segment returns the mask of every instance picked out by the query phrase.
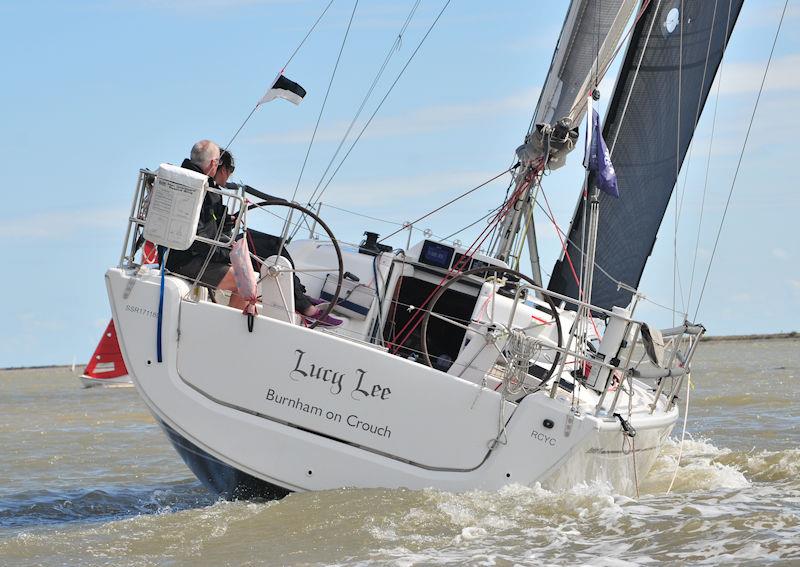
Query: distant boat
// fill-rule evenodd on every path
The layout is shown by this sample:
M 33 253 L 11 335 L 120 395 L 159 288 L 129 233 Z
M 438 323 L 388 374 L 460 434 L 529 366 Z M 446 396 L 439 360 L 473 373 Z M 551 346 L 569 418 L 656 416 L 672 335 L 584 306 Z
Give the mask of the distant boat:
M 107 326 L 95 350 L 80 379 L 86 388 L 96 386 L 132 386 L 132 382 L 122 356 L 113 320 L 111 320 Z

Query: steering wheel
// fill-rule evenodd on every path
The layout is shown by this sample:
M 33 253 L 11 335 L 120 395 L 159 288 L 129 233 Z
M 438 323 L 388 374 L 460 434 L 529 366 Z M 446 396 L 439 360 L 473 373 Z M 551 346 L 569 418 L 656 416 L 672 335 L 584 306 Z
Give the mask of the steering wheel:
M 477 276 L 485 278 L 490 275 L 497 277 L 510 276 L 518 281 L 524 281 L 536 287 L 535 282 L 528 276 L 518 271 L 508 268 L 493 266 L 485 266 L 463 271 L 442 285 L 432 297 L 426 308 L 421 324 L 421 345 L 422 359 L 427 365 L 432 366 L 428 346 L 428 324 L 437 302 L 451 286 L 460 280 L 469 276 Z M 563 341 L 563 333 L 560 319 L 557 314 L 556 306 L 551 298 L 545 294 L 544 298 L 551 310 L 553 320 L 541 323 L 542 326 L 554 323 L 557 331 L 557 349 L 562 347 Z M 544 385 L 553 375 L 561 357 L 561 351 L 555 350 L 555 355 L 551 364 L 545 375 L 541 378 L 540 387 Z M 436 318 L 441 318 L 460 328 L 465 328 L 462 323 L 454 321 L 443 315 L 436 314 Z
M 319 325 L 320 320 L 324 319 L 330 314 L 339 298 L 342 286 L 344 272 L 342 255 L 338 242 L 327 224 L 316 214 L 310 210 L 298 204 L 281 199 L 267 199 L 259 202 L 248 204 L 247 209 L 261 208 L 269 206 L 280 206 L 295 210 L 312 218 L 319 226 L 329 238 L 333 246 L 337 260 L 337 267 L 330 271 L 337 273 L 336 288 L 331 300 L 321 315 L 308 326 L 312 329 Z M 293 272 L 302 272 L 304 270 L 294 269 Z

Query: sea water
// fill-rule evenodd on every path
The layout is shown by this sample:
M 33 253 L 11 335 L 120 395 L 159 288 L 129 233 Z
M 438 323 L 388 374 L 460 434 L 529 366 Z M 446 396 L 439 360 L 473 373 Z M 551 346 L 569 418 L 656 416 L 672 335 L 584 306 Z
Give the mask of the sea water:
M 277 502 L 222 502 L 209 495 L 189 472 L 152 419 L 133 388 L 84 388 L 68 369 L 0 371 L 0 565 L 432 565 L 636 565 L 656 563 L 672 565 L 800 565 L 800 340 L 776 340 L 703 342 L 695 360 L 686 434 L 681 451 L 682 417 L 652 472 L 641 481 L 639 498 L 623 497 L 604 484 L 582 484 L 557 493 L 535 486 L 512 485 L 495 492 L 450 493 L 436 490 L 339 490 L 291 495 Z M 677 469 L 671 493 L 666 492 Z

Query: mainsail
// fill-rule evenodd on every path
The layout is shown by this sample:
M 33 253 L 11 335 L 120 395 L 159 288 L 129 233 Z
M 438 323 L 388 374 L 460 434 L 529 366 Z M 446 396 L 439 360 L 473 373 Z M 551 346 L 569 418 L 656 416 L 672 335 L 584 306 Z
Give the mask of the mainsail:
M 555 169 L 564 165 L 567 153 L 571 150 L 573 138 L 577 136 L 577 132 L 569 132 L 579 123 L 586 108 L 586 95 L 602 78 L 614 56 L 622 34 L 638 0 L 571 0 L 548 73 L 524 144 L 517 151 L 519 159 L 527 165 L 518 172 L 517 182 L 522 182 L 535 162 L 547 155 L 548 169 Z M 521 194 L 512 214 L 506 216 L 498 230 L 498 236 L 492 255 L 508 261 L 516 238 L 527 237 L 533 278 L 537 283 L 541 283 L 537 246 L 533 223 L 528 224 L 526 236 L 519 236 L 522 219 L 530 219 L 531 202 L 529 190 Z
M 600 193 L 600 211 L 595 262 L 596 269 L 591 300 L 592 304 L 605 309 L 629 304 L 651 252 L 681 166 L 743 2 L 738 0 L 651 0 L 636 23 L 606 116 L 603 135 L 609 146 L 617 175 L 620 199 Z M 577 299 L 578 287 L 569 264 L 563 257 L 555 264 L 548 289 Z M 582 200 L 571 222 L 567 249 L 574 266 L 580 264 L 584 225 Z
M 608 66 L 638 0 L 573 0 L 567 12 L 548 75 L 541 93 L 532 124 L 551 124 L 568 117 L 573 125 L 577 125 L 586 109 L 586 97 L 595 79 L 600 80 Z

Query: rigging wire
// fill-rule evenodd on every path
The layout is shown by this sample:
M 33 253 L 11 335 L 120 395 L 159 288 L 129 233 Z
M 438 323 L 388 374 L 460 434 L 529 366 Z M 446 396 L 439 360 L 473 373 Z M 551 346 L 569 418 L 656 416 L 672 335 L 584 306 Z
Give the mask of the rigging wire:
M 494 209 L 493 212 L 499 210 L 507 200 L 514 185 L 515 178 L 512 174 L 504 196 L 500 206 Z M 500 230 L 496 229 L 491 234 L 486 250 L 492 250 L 497 242 L 500 238 Z M 516 161 L 516 154 L 512 160 L 512 166 Z M 478 222 L 477 221 L 465 228 L 469 228 Z M 492 214 L 492 211 L 487 216 L 482 218 L 486 218 Z
M 599 83 L 600 45 L 600 32 L 599 28 L 600 26 L 601 0 L 598 0 L 596 5 L 595 24 L 596 48 L 595 66 L 594 87 L 597 88 Z
M 313 146 L 326 105 L 341 59 L 352 25 L 355 14 L 358 6 L 359 0 L 355 0 L 353 8 L 337 57 L 317 119 L 303 162 L 292 196 L 290 200 L 294 201 L 297 194 L 302 177 L 306 167 L 311 150 Z
M 626 33 L 621 38 L 618 42 L 617 46 L 603 67 L 600 76 L 604 77 L 614 62 L 621 49 L 628 44 L 627 40 L 633 31 L 650 4 L 651 0 L 644 0 L 632 23 L 628 28 Z M 570 111 L 570 115 L 574 112 L 575 108 L 582 103 L 579 101 Z M 533 128 L 533 119 L 532 119 L 530 128 Z M 591 91 L 586 93 L 586 97 L 590 95 Z
M 581 281 L 576 272 L 571 258 L 568 252 L 568 247 L 564 238 L 562 238 L 562 232 L 555 222 L 555 217 L 549 204 L 549 202 L 543 189 L 541 192 L 547 206 L 549 212 L 548 216 L 552 221 L 561 244 L 564 256 L 567 260 L 574 279 L 578 288 L 577 294 L 580 301 L 590 302 L 591 298 L 584 298 L 582 286 L 580 284 Z M 588 316 L 589 321 L 591 321 L 595 334 L 598 339 L 602 336 L 599 332 L 592 317 Z
M 433 238 L 441 242 L 449 241 L 451 237 L 442 237 L 429 230 L 415 227 L 407 223 L 404 223 L 392 220 L 384 219 L 360 213 L 347 209 L 333 205 L 327 202 L 319 202 L 318 205 L 323 205 L 329 208 L 355 216 L 399 227 L 406 229 L 410 228 L 421 233 L 428 233 Z M 295 229 L 295 233 L 303 227 L 296 224 Z M 495 211 L 500 207 L 496 207 Z
M 703 283 L 694 317 L 695 320 L 698 314 L 715 256 L 724 224 L 731 201 L 733 193 L 745 152 L 754 120 L 774 53 L 777 42 L 787 9 L 789 0 L 785 0 L 784 5 L 775 34 L 769 56 L 764 71 L 756 99 L 738 160 L 734 175 L 720 222 L 708 266 Z
M 412 61 L 419 50 L 422 46 L 445 11 L 453 0 L 447 0 L 442 8 L 430 26 L 390 87 L 347 151 L 344 156 L 315 199 L 319 201 L 326 190 L 372 121 Z M 310 204 L 315 203 L 312 200 Z
M 283 64 L 282 70 L 285 70 L 308 38 L 314 30 L 326 13 L 332 4 L 334 0 L 330 0 L 326 7 L 309 30 L 303 39 L 300 43 L 295 49 L 290 56 L 284 65 Z
M 405 227 L 403 223 L 388 220 L 360 213 L 339 207 L 331 204 L 327 202 L 319 204 L 323 204 L 327 207 L 338 211 L 343 212 L 378 222 L 394 225 L 393 226 Z
M 700 89 L 696 113 L 692 131 L 694 133 L 698 123 L 703 106 L 703 99 L 702 94 L 706 79 L 708 64 L 710 57 L 710 50 L 714 35 L 718 0 L 715 0 L 713 12 L 711 22 L 712 20 L 711 32 L 709 36 L 702 77 L 700 84 Z M 688 149 L 687 160 L 687 166 L 684 170 L 684 182 L 681 192 L 683 195 L 680 202 L 680 207 L 678 213 L 678 221 L 680 220 L 683 206 L 685 202 L 686 188 L 693 150 L 695 138 L 693 136 Z M 723 43 L 726 43 L 727 31 L 728 29 L 727 24 L 725 30 L 723 37 Z M 724 58 L 724 48 L 722 52 Z
M 696 113 L 691 132 L 691 138 L 688 149 L 688 153 L 686 161 L 687 165 L 683 170 L 683 186 L 679 190 L 680 168 L 676 177 L 675 216 L 673 248 L 674 252 L 674 281 L 677 277 L 682 307 L 681 311 L 684 321 L 688 316 L 690 300 L 684 298 L 684 292 L 682 280 L 680 276 L 678 262 L 678 243 L 677 238 L 678 228 L 682 215 L 683 206 L 686 200 L 686 190 L 695 142 L 694 134 L 703 108 L 703 92 L 707 75 L 708 64 L 710 57 L 710 51 L 715 31 L 718 0 L 715 0 L 711 21 L 711 28 L 709 36 L 701 81 L 700 81 Z M 726 44 L 727 32 L 727 24 L 726 26 L 722 42 Z M 690 279 L 688 292 L 689 299 L 691 294 L 692 279 Z M 678 140 L 680 144 L 680 111 L 679 113 Z M 724 58 L 724 48 L 722 54 Z
M 470 189 L 440 206 L 432 210 L 408 224 L 409 225 L 413 225 L 430 216 L 459 200 L 485 186 L 513 170 L 518 164 L 515 165 L 503 171 L 475 187 Z M 407 224 L 380 240 L 379 242 L 383 242 L 389 238 L 397 234 L 406 228 Z
M 702 225 L 704 216 L 705 202 L 707 194 L 711 158 L 714 139 L 721 82 L 722 82 L 722 69 L 721 60 L 717 78 L 717 87 L 715 97 L 714 108 L 706 166 L 705 176 L 698 224 L 689 285 L 689 292 L 686 306 L 690 309 L 694 284 L 695 271 L 699 248 L 699 243 Z M 729 0 L 729 6 L 723 43 L 726 45 L 729 37 L 730 19 L 733 0 Z M 725 45 L 723 45 L 723 56 L 724 58 Z
M 281 74 L 282 74 L 303 45 L 322 19 L 335 0 L 330 0 L 320 15 L 308 31 L 305 36 L 297 46 L 281 69 Z M 256 104 L 228 142 L 223 149 L 226 150 L 230 148 L 233 142 L 260 105 Z
M 680 177 L 681 155 L 680 149 L 681 143 L 681 116 L 682 94 L 683 48 L 684 26 L 684 2 L 681 0 L 678 21 L 680 27 L 679 38 L 678 86 L 676 122 L 677 131 L 676 140 L 676 184 Z M 673 248 L 673 298 L 672 302 L 673 312 L 673 317 L 672 324 L 675 325 L 675 319 L 676 297 L 678 285 L 677 273 L 678 257 L 677 240 L 679 209 L 679 194 L 676 192 L 674 202 Z M 713 32 L 713 19 L 712 21 L 712 34 Z M 703 86 L 701 83 L 701 93 Z
M 402 38 L 411 22 L 421 0 L 416 0 L 392 45 L 387 53 L 382 65 L 374 78 L 357 111 L 350 123 L 338 146 L 326 167 L 311 195 L 307 201 L 310 205 L 314 200 L 316 194 L 346 141 L 367 103 L 378 84 L 391 58 L 400 48 L 402 44 Z
M 503 205 L 499 205 L 475 221 L 443 238 L 440 239 L 440 241 L 450 241 L 455 236 L 465 231 L 479 223 L 487 219 L 498 212 L 498 211 Z
M 573 240 L 559 227 L 555 218 L 547 211 L 537 199 L 536 204 L 544 214 L 552 223 L 558 235 L 563 236 L 568 244 L 574 246 L 577 251 L 583 253 L 583 249 Z M 614 284 L 633 293 L 638 293 L 637 290 L 629 286 L 609 273 L 604 267 L 595 261 L 594 268 L 610 280 Z M 667 311 L 672 312 L 672 308 L 668 306 L 655 301 L 646 296 L 638 295 L 642 300 L 650 303 Z M 549 276 L 553 275 L 545 272 Z
M 610 158 L 614 156 L 613 155 L 618 135 L 621 129 L 633 91 L 642 63 L 643 58 L 650 40 L 655 22 L 655 15 L 653 16 L 647 34 L 644 45 L 635 69 L 634 75 L 631 81 L 631 86 L 629 90 L 618 121 L 619 126 L 618 126 L 609 151 Z M 658 0 L 658 3 L 654 9 L 654 13 L 658 13 L 662 0 Z M 642 14 L 644 9 L 643 7 Z
M 469 261 L 486 240 L 494 229 L 494 225 L 499 224 L 518 198 L 530 186 L 530 181 L 520 185 L 503 205 L 500 210 L 490 223 L 475 240 L 465 252 L 460 261 L 456 262 L 434 288 L 432 292 L 421 302 L 420 308 L 426 307 L 437 291 L 445 282 L 460 272 L 464 267 L 463 263 Z M 416 329 L 422 321 L 422 316 L 415 312 L 402 328 L 392 338 L 390 342 L 390 351 L 396 354 Z M 411 325 L 411 329 L 406 330 Z M 537 170 L 534 175 L 538 174 Z

